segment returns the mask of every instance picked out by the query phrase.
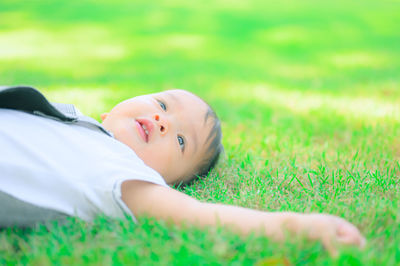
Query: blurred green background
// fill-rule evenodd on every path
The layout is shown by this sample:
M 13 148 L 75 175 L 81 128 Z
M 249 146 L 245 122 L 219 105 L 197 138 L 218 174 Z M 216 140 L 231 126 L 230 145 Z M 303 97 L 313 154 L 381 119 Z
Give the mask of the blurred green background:
M 355 223 L 367 237 L 369 243 L 364 251 L 352 251 L 333 261 L 317 246 L 297 248 L 297 246 L 260 248 L 260 240 L 241 240 L 216 232 L 217 242 L 226 249 L 214 251 L 205 244 L 216 239 L 206 233 L 206 240 L 193 247 L 193 239 L 198 239 L 198 231 L 188 235 L 178 229 L 176 241 L 165 237 L 165 242 L 188 247 L 186 251 L 171 249 L 152 251 L 150 258 L 139 248 L 125 262 L 137 259 L 155 263 L 154 256 L 166 264 L 174 261 L 174 253 L 184 262 L 196 258 L 198 262 L 228 263 L 232 261 L 251 264 L 280 253 L 294 264 L 318 263 L 355 264 L 394 264 L 400 261 L 399 161 L 400 155 L 400 1 L 377 0 L 331 1 L 303 0 L 263 1 L 259 0 L 243 1 L 234 0 L 198 1 L 163 0 L 157 1 L 86 0 L 56 1 L 22 1 L 0 0 L 0 85 L 30 84 L 45 92 L 51 100 L 75 104 L 85 113 L 99 120 L 99 114 L 109 110 L 120 101 L 133 96 L 173 88 L 186 89 L 199 95 L 212 105 L 222 120 L 226 158 L 210 177 L 189 188 L 184 192 L 199 199 L 272 211 L 279 210 L 327 212 L 341 216 Z M 61 234 L 47 235 L 46 241 L 38 241 L 43 232 L 1 234 L 0 243 L 14 243 L 15 251 L 6 250 L 7 258 L 29 262 L 60 262 L 59 249 L 53 249 L 48 255 L 48 243 L 59 243 L 59 238 L 70 241 L 69 248 L 81 242 L 73 237 L 75 233 L 64 228 Z M 119 261 L 106 252 L 97 254 L 96 237 L 92 237 L 89 251 L 98 255 L 91 257 L 81 250 L 65 254 L 84 263 Z M 151 232 L 168 228 L 162 224 L 145 223 L 130 236 L 141 235 L 147 244 L 164 247 Z M 120 239 L 125 239 L 127 233 L 115 224 Z M 111 232 L 104 229 L 104 234 L 117 243 Z M 239 249 L 239 245 L 248 245 L 248 249 Z M 118 247 L 124 252 L 128 244 Z
M 261 86 L 268 90 L 292 92 L 297 91 L 321 95 L 341 94 L 350 95 L 365 95 L 390 101 L 399 96 L 397 85 L 400 66 L 399 53 L 400 35 L 397 29 L 400 22 L 398 1 L 288 1 L 168 1 L 13 1 L 1 0 L 0 5 L 0 62 L 1 84 L 31 84 L 43 89 L 87 90 L 98 98 L 112 90 L 111 96 L 120 91 L 130 96 L 140 93 L 178 87 L 196 92 L 207 98 L 236 98 L 239 102 L 259 99 L 246 89 Z

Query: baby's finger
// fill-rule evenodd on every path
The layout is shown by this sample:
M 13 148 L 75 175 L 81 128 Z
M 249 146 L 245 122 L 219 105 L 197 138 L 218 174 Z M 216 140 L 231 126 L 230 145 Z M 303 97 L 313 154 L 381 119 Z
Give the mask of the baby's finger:
M 365 239 L 361 234 L 357 228 L 351 224 L 346 222 L 344 222 L 339 225 L 337 229 L 337 241 L 342 244 L 346 244 L 348 245 L 352 244 L 357 246 L 362 247 L 365 245 Z
M 322 243 L 326 250 L 327 250 L 331 257 L 336 257 L 338 256 L 338 252 L 337 247 L 336 247 L 332 237 L 333 234 L 328 234 L 330 233 L 326 234 L 325 234 L 322 239 Z
M 361 248 L 363 248 L 365 245 L 366 241 L 364 237 L 360 235 L 349 235 L 345 236 L 342 236 L 337 238 L 338 243 L 348 245 L 356 245 Z

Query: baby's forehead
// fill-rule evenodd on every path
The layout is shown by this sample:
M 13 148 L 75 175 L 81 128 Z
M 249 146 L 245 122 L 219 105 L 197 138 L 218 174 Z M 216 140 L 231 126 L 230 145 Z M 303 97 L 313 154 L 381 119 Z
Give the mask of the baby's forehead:
M 180 105 L 185 109 L 193 111 L 206 112 L 209 107 L 207 103 L 202 99 L 198 96 L 188 91 L 179 89 L 175 89 L 173 90 L 169 90 L 161 92 L 156 94 L 156 96 L 165 97 L 171 100 L 175 103 Z

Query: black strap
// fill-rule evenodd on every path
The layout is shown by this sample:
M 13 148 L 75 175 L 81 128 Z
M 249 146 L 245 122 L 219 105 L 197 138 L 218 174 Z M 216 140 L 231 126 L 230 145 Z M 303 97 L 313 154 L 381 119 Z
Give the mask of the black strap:
M 32 87 L 26 86 L 12 86 L 8 87 L 0 87 L 0 108 L 4 108 L 11 109 L 20 110 L 32 113 L 39 112 L 49 116 L 55 117 L 63 121 L 74 121 L 76 118 L 67 116 L 55 108 L 39 91 Z

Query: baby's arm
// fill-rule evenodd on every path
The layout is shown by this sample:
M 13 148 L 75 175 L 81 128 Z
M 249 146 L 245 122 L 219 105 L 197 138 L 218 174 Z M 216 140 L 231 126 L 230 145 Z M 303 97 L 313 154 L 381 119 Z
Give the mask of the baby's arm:
M 266 212 L 226 205 L 209 203 L 203 203 L 182 193 L 175 190 L 150 183 L 142 181 L 125 181 L 122 186 L 122 199 L 134 214 L 138 217 L 145 215 L 169 221 L 171 221 L 176 224 L 188 223 L 202 227 L 221 224 L 227 226 L 240 233 L 245 235 L 251 232 L 260 232 L 271 238 L 280 241 L 285 239 L 285 232 L 297 235 L 303 234 L 309 239 L 322 241 L 324 245 L 332 255 L 336 254 L 335 243 L 351 244 L 363 246 L 365 241 L 356 227 L 344 220 L 335 216 L 319 214 L 304 214 L 289 212 Z

